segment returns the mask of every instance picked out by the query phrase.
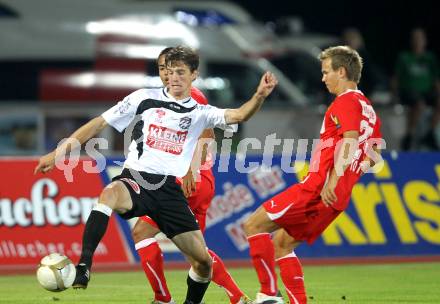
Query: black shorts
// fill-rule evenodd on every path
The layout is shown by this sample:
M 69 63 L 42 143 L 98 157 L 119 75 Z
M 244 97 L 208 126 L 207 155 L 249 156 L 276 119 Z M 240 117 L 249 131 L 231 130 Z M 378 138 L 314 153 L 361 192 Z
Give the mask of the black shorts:
M 146 173 L 124 168 L 121 174 L 113 178 L 112 181 L 120 181 L 125 184 L 130 193 L 133 204 L 133 208 L 120 216 L 125 219 L 147 215 L 153 219 L 157 224 L 160 230 L 170 239 L 179 234 L 190 231 L 199 230 L 199 226 L 191 210 L 180 186 L 176 182 L 176 177 Z

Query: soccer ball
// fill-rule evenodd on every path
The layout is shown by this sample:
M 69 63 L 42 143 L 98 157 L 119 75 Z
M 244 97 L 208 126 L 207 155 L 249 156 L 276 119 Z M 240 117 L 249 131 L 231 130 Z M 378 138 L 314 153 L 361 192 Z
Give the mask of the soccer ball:
M 57 253 L 52 253 L 42 258 L 38 267 L 37 272 L 37 279 L 41 286 L 47 290 L 51 291 L 56 292 L 62 291 L 68 288 L 72 285 L 76 275 L 76 270 L 74 265 L 69 258 L 61 254 Z

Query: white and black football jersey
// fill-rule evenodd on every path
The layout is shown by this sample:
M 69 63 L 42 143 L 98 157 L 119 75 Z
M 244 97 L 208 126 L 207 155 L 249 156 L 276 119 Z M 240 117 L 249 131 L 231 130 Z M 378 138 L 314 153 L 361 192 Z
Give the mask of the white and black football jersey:
M 225 109 L 221 109 L 208 105 L 200 105 L 191 97 L 181 100 L 176 100 L 168 94 L 165 88 L 157 89 L 140 89 L 130 94 L 117 104 L 101 115 L 108 123 L 120 132 L 126 130 L 131 137 L 128 154 L 124 166 L 143 172 L 181 177 L 187 173 L 195 150 L 198 138 L 204 129 L 218 127 L 225 129 L 227 127 L 224 115 Z

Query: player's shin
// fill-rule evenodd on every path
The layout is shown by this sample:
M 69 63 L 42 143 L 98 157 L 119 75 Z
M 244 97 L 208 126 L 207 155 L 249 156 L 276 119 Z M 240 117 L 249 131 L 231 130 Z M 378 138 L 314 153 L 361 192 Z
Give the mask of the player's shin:
M 99 203 L 92 210 L 88 219 L 86 223 L 83 235 L 82 246 L 82 251 L 80 259 L 78 264 L 85 264 L 89 270 L 92 264 L 93 255 L 99 243 L 105 234 L 112 211 L 112 209 L 106 205 Z
M 79 263 L 76 267 L 76 272 L 74 281 L 72 285 L 74 289 L 86 289 L 90 278 L 90 271 L 92 264 L 93 255 L 99 243 L 105 234 L 112 211 L 111 208 L 103 204 L 98 203 L 93 209 L 90 214 L 85 227 L 83 235 L 82 247 L 82 251 Z
M 238 303 L 244 294 L 240 289 L 230 274 L 227 270 L 223 262 L 219 256 L 213 251 L 208 249 L 208 253 L 212 258 L 212 281 L 224 289 L 227 294 L 229 298 L 231 303 Z
M 210 282 L 210 278 L 205 278 L 200 276 L 194 271 L 192 267 L 191 267 L 188 274 L 187 280 L 187 284 L 188 286 L 186 298 L 184 304 L 200 304 L 202 301 L 204 295 L 208 287 Z
M 304 285 L 304 277 L 302 267 L 300 262 L 298 258 L 294 252 L 278 259 L 277 260 L 280 270 L 280 274 L 290 301 L 290 303 L 301 304 L 307 303 L 307 298 Z
M 255 235 L 249 236 L 248 239 L 250 250 L 250 255 L 252 259 L 253 264 L 256 270 L 261 287 L 260 292 L 266 295 L 275 296 L 278 292 L 276 272 L 275 271 L 275 258 L 274 247 L 269 233 L 260 233 Z
M 162 252 L 155 238 L 149 238 L 141 241 L 135 244 L 135 247 L 139 255 L 143 269 L 152 288 L 155 295 L 155 300 L 167 303 L 171 301 L 171 295 L 168 289 L 164 273 L 164 265 Z

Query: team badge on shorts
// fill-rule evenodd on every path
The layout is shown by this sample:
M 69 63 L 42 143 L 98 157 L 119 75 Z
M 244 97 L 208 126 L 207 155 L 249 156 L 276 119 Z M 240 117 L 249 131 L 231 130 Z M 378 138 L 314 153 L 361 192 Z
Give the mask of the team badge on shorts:
M 140 186 L 133 180 L 129 178 L 122 178 L 119 180 L 124 181 L 129 184 L 134 191 L 138 194 L 140 194 Z
M 185 116 L 180 119 L 179 126 L 181 129 L 186 130 L 190 127 L 192 119 L 189 117 Z

